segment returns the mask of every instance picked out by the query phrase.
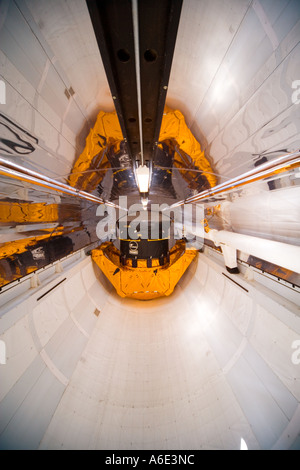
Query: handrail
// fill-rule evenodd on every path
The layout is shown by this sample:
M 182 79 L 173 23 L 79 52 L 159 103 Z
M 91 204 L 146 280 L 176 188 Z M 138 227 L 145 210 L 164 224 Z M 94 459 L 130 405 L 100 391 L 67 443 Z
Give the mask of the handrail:
M 225 193 L 250 183 L 267 178 L 276 174 L 287 171 L 300 166 L 300 150 L 277 158 L 262 164 L 257 167 L 227 181 L 207 190 L 201 192 L 184 200 L 175 203 L 171 205 L 171 209 L 186 204 L 195 203 L 204 200 L 221 193 Z
M 75 188 L 67 184 L 63 183 L 32 170 L 26 168 L 22 166 L 0 157 L 0 175 L 7 176 L 19 180 L 28 182 L 49 189 L 54 190 L 80 198 L 86 200 L 100 204 L 105 204 L 112 207 L 119 208 L 119 206 L 110 201 L 106 201 L 99 197 L 81 190 Z
M 201 192 L 184 200 L 174 203 L 167 209 L 178 207 L 185 204 L 195 203 L 209 198 L 213 196 L 231 191 L 247 184 L 267 178 L 276 174 L 290 170 L 294 168 L 300 167 L 300 150 L 277 158 L 262 164 L 260 166 L 231 179 L 212 188 Z M 112 207 L 121 208 L 116 204 L 110 201 L 106 201 L 99 197 L 63 183 L 0 157 L 0 174 L 47 188 L 61 192 L 100 204 L 105 204 Z

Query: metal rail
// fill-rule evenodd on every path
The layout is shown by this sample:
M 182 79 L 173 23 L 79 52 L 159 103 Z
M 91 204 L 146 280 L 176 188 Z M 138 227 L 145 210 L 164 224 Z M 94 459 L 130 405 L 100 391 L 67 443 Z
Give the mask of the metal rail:
M 119 206 L 110 201 L 106 201 L 101 198 L 89 193 L 82 191 L 71 186 L 67 184 L 63 183 L 17 164 L 7 160 L 0 157 L 0 175 L 2 175 L 22 181 L 28 182 L 45 188 L 53 190 L 73 196 L 96 203 L 101 204 L 105 204 L 112 207 L 119 208 Z
M 295 168 L 300 167 L 300 150 L 277 158 L 262 164 L 260 166 L 231 179 L 212 188 L 201 192 L 184 200 L 175 203 L 170 207 L 173 208 L 186 204 L 194 203 L 205 200 L 217 195 L 226 193 L 250 183 L 258 181 Z
M 183 0 L 86 0 L 97 42 L 121 128 L 123 136 L 126 141 L 128 152 L 134 162 L 141 160 L 142 165 L 153 160 L 159 135 L 168 86 L 177 33 Z

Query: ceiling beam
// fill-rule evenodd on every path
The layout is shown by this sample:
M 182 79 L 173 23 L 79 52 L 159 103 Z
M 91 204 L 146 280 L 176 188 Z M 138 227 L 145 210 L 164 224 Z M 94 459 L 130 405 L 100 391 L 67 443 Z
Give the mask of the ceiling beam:
M 141 85 L 142 109 L 143 135 L 144 153 L 145 159 L 152 159 L 152 155 L 155 145 L 158 141 L 166 98 L 179 21 L 181 12 L 182 0 L 141 0 L 139 3 L 139 27 L 140 35 L 139 39 L 140 47 L 140 63 Z
M 182 4 L 182 0 L 86 0 L 98 45 L 123 135 L 127 142 L 129 154 L 134 161 L 141 159 L 143 163 L 147 160 L 152 161 L 155 144 L 158 140 L 167 91 Z

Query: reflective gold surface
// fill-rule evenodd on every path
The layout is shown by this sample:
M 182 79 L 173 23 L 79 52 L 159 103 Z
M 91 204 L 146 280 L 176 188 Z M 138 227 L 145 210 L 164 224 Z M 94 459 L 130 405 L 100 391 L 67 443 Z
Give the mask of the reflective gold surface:
M 146 260 L 138 260 L 138 264 L 136 268 L 121 265 L 118 251 L 111 242 L 103 243 L 99 248 L 92 250 L 92 258 L 113 285 L 120 296 L 133 298 L 141 300 L 147 300 L 170 295 L 173 291 L 176 285 L 188 267 L 198 254 L 197 250 L 186 250 L 184 241 L 178 241 L 174 247 L 170 250 L 170 262 L 163 266 L 159 266 L 158 260 L 151 268 L 146 268 Z

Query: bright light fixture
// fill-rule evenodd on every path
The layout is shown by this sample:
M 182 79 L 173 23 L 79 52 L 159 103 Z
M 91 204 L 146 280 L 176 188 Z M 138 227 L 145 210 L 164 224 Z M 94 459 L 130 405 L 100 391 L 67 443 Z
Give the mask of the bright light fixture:
M 140 166 L 136 169 L 137 183 L 139 190 L 142 193 L 147 193 L 149 189 L 150 172 L 148 167 L 144 165 Z
M 144 210 L 148 209 L 147 208 L 148 202 L 148 198 L 141 198 L 141 202 Z

